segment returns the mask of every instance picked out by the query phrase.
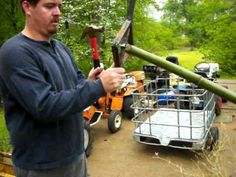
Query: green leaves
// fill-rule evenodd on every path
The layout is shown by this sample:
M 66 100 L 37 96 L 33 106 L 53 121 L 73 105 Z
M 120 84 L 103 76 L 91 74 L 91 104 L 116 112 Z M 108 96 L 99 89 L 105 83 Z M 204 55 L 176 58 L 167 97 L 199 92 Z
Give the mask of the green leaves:
M 236 8 L 236 4 L 234 0 L 197 0 L 199 1 L 191 0 L 169 0 L 164 8 L 166 13 L 163 20 L 168 27 L 174 30 L 176 34 L 185 35 L 189 39 L 189 43 L 191 47 L 200 47 L 205 56 L 206 60 L 214 61 L 219 63 L 221 68 L 231 74 L 235 74 L 236 61 L 235 44 L 236 38 L 235 34 Z
M 122 1 L 116 1 L 116 3 L 110 4 L 108 0 L 93 0 L 89 1 L 85 0 L 68 0 L 63 2 L 62 10 L 63 14 L 61 19 L 62 23 L 61 28 L 58 34 L 57 33 L 57 38 L 61 39 L 72 51 L 74 55 L 75 59 L 77 63 L 83 70 L 87 74 L 93 66 L 92 63 L 92 57 L 91 50 L 89 46 L 89 38 L 81 39 L 82 33 L 86 26 L 92 24 L 99 26 L 104 26 L 105 30 L 105 33 L 99 36 L 99 44 L 101 60 L 107 67 L 111 64 L 110 59 L 112 57 L 111 48 L 111 44 L 114 37 L 123 22 L 125 16 L 126 6 L 127 4 Z M 64 25 L 68 21 L 69 27 L 67 30 Z M 104 44 L 104 39 L 106 41 Z
M 0 46 L 9 38 L 15 34 L 20 32 L 23 28 L 24 22 L 23 17 L 20 6 L 19 5 L 19 0 L 1 0 L 0 3 L 1 10 L 0 13 L 1 28 L 0 29 Z
M 110 4 L 108 0 L 93 0 L 89 1 L 85 0 L 69 0 L 63 2 L 62 10 L 63 12 L 61 29 L 57 35 L 57 37 L 67 44 L 69 46 L 73 53 L 78 65 L 82 68 L 86 75 L 92 67 L 92 57 L 91 50 L 88 43 L 89 39 L 87 38 L 82 40 L 80 39 L 82 32 L 87 24 L 94 24 L 100 26 L 104 26 L 105 30 L 104 34 L 100 35 L 100 44 L 99 48 L 101 61 L 105 64 L 105 67 L 109 67 L 112 63 L 112 57 L 111 47 L 113 40 L 121 27 L 126 18 L 128 5 L 128 1 L 121 0 L 117 0 Z M 152 50 L 156 48 L 163 50 L 167 48 L 161 45 L 157 38 L 159 32 L 157 33 L 159 27 L 155 26 L 158 23 L 148 18 L 148 8 L 150 4 L 156 5 L 155 0 L 145 0 L 141 1 L 136 1 L 136 5 L 134 15 L 134 41 L 136 45 Z M 132 67 L 136 65 L 131 65 L 131 68 L 130 68 L 129 64 L 125 65 L 131 70 L 140 66 Z M 69 27 L 70 28 L 66 29 L 64 23 L 67 21 L 69 23 Z M 137 60 L 137 65 L 141 65 Z M 163 38 L 161 34 L 159 38 Z
M 236 45 L 236 36 L 235 32 L 236 28 L 236 6 L 235 2 L 231 0 L 227 1 L 219 0 L 215 3 L 209 0 L 205 4 L 205 6 L 208 10 L 209 14 L 208 15 L 208 22 L 205 26 L 206 33 L 209 37 L 205 44 L 202 48 L 202 51 L 205 55 L 206 59 L 215 61 L 219 63 L 221 67 L 221 69 L 235 76 L 236 58 L 236 53 L 235 49 Z M 203 21 L 207 22 L 207 18 Z

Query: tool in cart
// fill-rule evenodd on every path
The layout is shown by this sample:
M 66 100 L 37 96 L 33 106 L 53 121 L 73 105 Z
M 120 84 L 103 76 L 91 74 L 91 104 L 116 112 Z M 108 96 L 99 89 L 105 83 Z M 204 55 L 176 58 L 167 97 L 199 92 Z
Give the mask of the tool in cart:
M 94 68 L 100 67 L 99 53 L 98 50 L 97 45 L 97 41 L 98 33 L 103 33 L 104 31 L 104 27 L 100 26 L 90 25 L 86 27 L 82 34 L 81 39 L 84 39 L 88 34 L 90 42 L 90 46 L 92 50 L 93 59 L 94 63 Z

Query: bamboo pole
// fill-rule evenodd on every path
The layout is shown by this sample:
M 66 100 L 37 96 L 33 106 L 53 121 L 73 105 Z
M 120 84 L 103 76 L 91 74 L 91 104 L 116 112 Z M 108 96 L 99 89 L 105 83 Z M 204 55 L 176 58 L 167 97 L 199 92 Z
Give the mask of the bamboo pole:
M 182 67 L 172 63 L 158 56 L 148 52 L 135 46 L 127 44 L 126 49 L 125 49 L 128 54 L 129 52 L 129 54 L 137 57 L 154 64 L 165 69 L 178 75 L 181 77 L 185 78 L 185 79 L 198 85 L 205 89 L 210 91 L 218 95 L 231 102 L 236 103 L 236 93 L 230 90 L 225 88 L 220 85 L 209 80 L 201 76 Z

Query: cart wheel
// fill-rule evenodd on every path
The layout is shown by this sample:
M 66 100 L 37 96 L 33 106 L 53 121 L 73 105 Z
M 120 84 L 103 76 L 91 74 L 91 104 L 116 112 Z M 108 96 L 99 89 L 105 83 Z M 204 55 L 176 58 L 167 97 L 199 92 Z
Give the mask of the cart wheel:
M 217 142 L 219 138 L 219 129 L 216 127 L 211 127 L 209 132 L 208 135 L 205 147 L 206 150 L 211 150 L 209 151 L 213 150 L 213 149 Z
M 216 96 L 215 100 L 216 98 L 215 112 L 216 116 L 220 115 L 221 114 L 222 102 L 222 98 L 220 96 Z
M 132 96 L 129 96 L 124 98 L 123 110 L 125 114 L 128 119 L 132 119 L 134 116 L 134 111 L 131 107 L 131 106 L 133 103 L 133 101 Z
M 92 147 L 92 133 L 89 121 L 83 120 L 84 128 L 84 148 L 86 156 L 87 157 L 89 157 L 91 153 Z
M 109 130 L 113 133 L 117 132 L 121 127 L 122 121 L 122 115 L 120 111 L 112 110 L 110 113 L 108 120 L 108 126 Z

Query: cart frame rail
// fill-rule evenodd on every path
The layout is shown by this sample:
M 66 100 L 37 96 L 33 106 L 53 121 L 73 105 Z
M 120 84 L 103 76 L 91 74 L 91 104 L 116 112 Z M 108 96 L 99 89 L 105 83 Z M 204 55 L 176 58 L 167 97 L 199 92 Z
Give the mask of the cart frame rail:
M 201 88 L 196 85 L 191 83 L 183 82 L 183 79 L 178 77 L 174 78 L 161 78 L 149 81 L 143 87 L 143 93 L 133 93 L 133 103 L 132 107 L 135 111 L 135 115 L 132 120 L 135 125 L 135 129 L 133 133 L 133 136 L 136 141 L 141 143 L 160 146 L 167 146 L 176 148 L 200 150 L 205 148 L 208 142 L 210 130 L 213 125 L 215 118 L 216 96 L 211 92 Z

